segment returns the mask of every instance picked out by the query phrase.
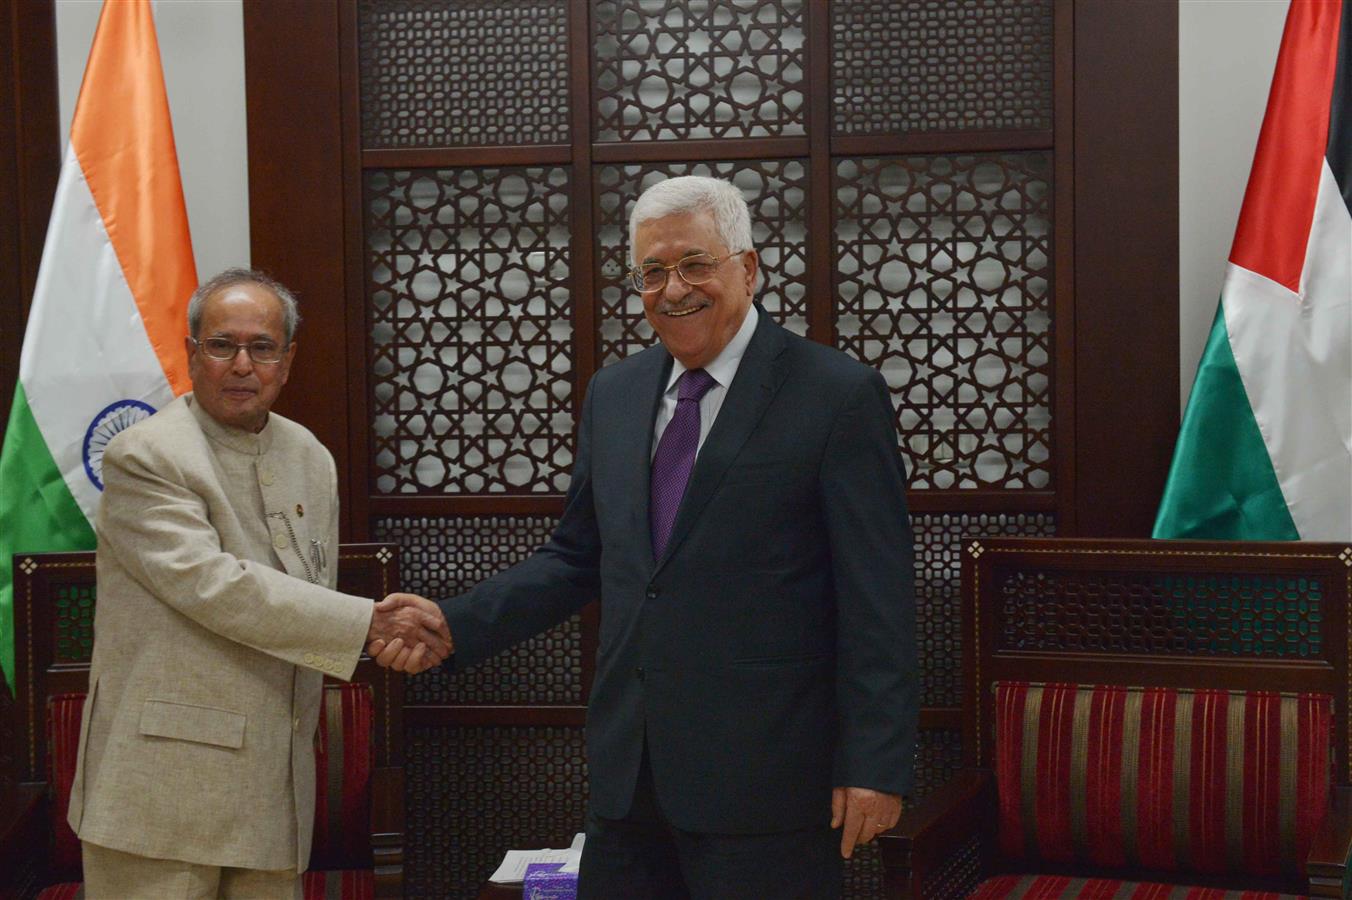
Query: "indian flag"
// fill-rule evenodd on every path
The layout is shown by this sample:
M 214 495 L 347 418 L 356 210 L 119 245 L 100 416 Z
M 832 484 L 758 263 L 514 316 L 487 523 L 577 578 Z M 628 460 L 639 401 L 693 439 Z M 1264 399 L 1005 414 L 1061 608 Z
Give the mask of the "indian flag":
M 160 59 L 149 0 L 111 0 L 104 5 L 85 72 L 55 197 L 20 360 L 19 378 L 0 456 L 0 661 L 9 684 L 14 686 L 12 557 L 21 566 L 26 552 L 88 550 L 96 545 L 92 525 L 102 489 L 101 451 L 113 434 L 153 412 L 189 387 L 184 340 L 187 301 L 197 282 Z
M 1293 0 L 1290 6 L 1261 133 L 1238 224 L 1216 319 L 1199 365 L 1154 530 L 1155 538 L 1352 541 L 1352 71 L 1352 8 L 1335 0 Z

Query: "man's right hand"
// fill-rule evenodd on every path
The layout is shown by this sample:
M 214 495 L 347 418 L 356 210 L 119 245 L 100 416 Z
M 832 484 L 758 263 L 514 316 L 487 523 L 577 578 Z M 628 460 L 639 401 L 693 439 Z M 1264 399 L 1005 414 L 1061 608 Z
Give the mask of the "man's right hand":
M 380 665 L 411 673 L 417 673 L 442 663 L 453 652 L 453 642 L 443 615 L 435 603 L 414 594 L 394 593 L 376 603 L 368 633 L 368 653 Z

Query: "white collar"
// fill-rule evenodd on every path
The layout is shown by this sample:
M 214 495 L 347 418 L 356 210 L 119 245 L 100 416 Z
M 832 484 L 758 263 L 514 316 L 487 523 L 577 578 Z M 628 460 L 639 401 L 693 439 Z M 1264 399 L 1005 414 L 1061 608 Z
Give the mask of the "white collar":
M 742 358 L 749 344 L 756 327 L 758 315 L 753 303 L 748 309 L 739 328 L 727 345 L 720 352 L 704 369 L 720 386 L 725 388 L 729 386 L 739 367 Z M 673 367 L 665 391 L 670 392 L 677 381 L 686 370 L 685 366 L 673 357 Z

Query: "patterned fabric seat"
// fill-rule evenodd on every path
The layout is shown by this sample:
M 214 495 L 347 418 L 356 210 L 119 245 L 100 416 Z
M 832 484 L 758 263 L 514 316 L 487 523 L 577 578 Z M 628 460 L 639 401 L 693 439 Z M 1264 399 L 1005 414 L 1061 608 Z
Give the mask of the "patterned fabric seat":
M 1077 685 L 1061 683 L 999 682 L 995 684 L 995 774 L 998 793 L 998 835 L 1001 854 L 1035 872 L 1039 864 L 1091 866 L 1112 870 L 1137 869 L 1176 874 L 1185 882 L 1189 874 L 1303 878 L 1307 856 L 1329 804 L 1332 698 L 1326 695 Z M 1106 883 L 1054 880 L 990 888 L 989 896 L 1077 896 L 1096 896 Z M 1117 882 L 1113 896 L 1148 896 L 1158 885 L 1127 887 Z
M 310 868 L 302 878 L 304 900 L 372 900 L 375 883 L 372 865 L 369 829 L 363 825 L 371 820 L 371 786 L 374 757 L 372 740 L 373 702 L 369 684 L 325 685 L 316 740 L 316 804 L 314 837 Z M 80 868 L 80 843 L 66 821 L 78 744 L 85 694 L 61 694 L 50 697 L 48 705 L 49 780 L 53 793 L 53 860 L 61 869 L 74 872 Z M 81 883 L 64 883 L 45 888 L 38 900 L 80 900 L 83 895 Z
M 1007 875 L 986 879 L 970 896 L 972 900 L 1113 900 L 1294 900 L 1294 895 L 1252 891 L 1229 891 L 1213 888 L 1191 887 L 1159 883 L 1044 875 Z

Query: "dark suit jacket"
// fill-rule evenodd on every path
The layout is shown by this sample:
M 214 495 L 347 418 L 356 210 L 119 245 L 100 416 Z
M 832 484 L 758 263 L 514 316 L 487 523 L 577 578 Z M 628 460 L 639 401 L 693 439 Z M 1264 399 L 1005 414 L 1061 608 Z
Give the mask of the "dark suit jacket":
M 668 352 L 658 345 L 598 372 L 587 390 L 566 510 L 551 540 L 528 559 L 442 605 L 456 643 L 454 666 L 465 667 L 560 622 L 596 596 L 601 598 L 600 642 L 587 726 L 591 806 L 600 817 L 621 818 L 628 813 L 646 734 L 659 805 L 672 825 L 689 831 L 735 833 L 782 831 L 828 823 L 832 786 L 858 786 L 902 794 L 911 783 L 918 698 L 915 656 L 912 544 L 891 404 L 880 374 L 834 350 L 800 338 L 774 324 L 757 305 L 760 321 L 694 469 L 664 558 L 654 560 L 649 528 L 649 475 L 654 417 L 672 365 Z

